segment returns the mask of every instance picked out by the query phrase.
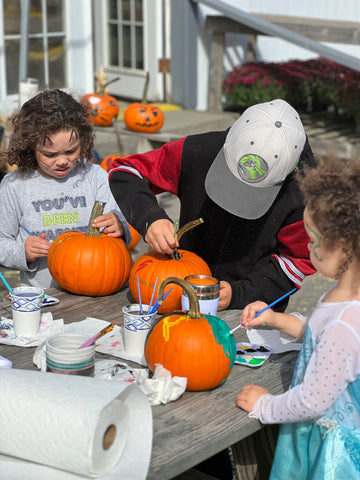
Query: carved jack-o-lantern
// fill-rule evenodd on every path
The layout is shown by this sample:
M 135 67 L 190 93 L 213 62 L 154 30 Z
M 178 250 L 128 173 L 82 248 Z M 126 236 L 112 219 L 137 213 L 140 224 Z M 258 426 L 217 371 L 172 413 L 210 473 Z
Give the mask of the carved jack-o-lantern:
M 102 95 L 93 93 L 91 93 L 84 96 L 80 101 L 89 111 L 89 118 L 92 123 L 98 126 L 111 126 L 113 123 L 113 119 L 118 116 L 119 110 L 119 106 L 117 100 L 113 97 L 107 94 Z
M 108 75 L 104 74 L 101 65 L 99 71 L 99 72 L 95 74 L 97 81 L 96 93 L 91 93 L 87 94 L 81 98 L 80 103 L 86 107 L 88 111 L 90 120 L 94 125 L 101 126 L 111 126 L 113 123 L 113 119 L 119 114 L 119 106 L 116 98 L 108 94 L 106 87 L 112 83 L 118 81 L 119 77 L 114 78 L 106 82 Z
M 145 133 L 154 133 L 160 130 L 164 122 L 164 117 L 163 113 L 157 105 L 146 103 L 147 92 L 149 81 L 149 73 L 147 72 L 142 101 L 141 103 L 135 102 L 129 105 L 124 112 L 124 123 L 129 130 Z
M 124 121 L 127 128 L 133 131 L 142 132 L 154 133 L 160 130 L 164 122 L 164 116 L 162 111 L 155 104 L 131 103 L 127 108 L 124 113 Z

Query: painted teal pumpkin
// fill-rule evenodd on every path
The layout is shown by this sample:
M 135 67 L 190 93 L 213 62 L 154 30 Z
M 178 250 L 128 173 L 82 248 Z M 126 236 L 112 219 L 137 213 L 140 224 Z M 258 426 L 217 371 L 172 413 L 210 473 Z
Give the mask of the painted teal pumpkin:
M 187 391 L 199 391 L 212 389 L 223 383 L 230 373 L 236 357 L 236 343 L 228 325 L 218 317 L 200 314 L 197 297 L 192 289 L 185 280 L 174 277 L 169 277 L 161 282 L 158 292 L 158 300 L 161 300 L 166 286 L 171 283 L 179 285 L 184 289 L 189 299 L 190 308 L 188 312 L 174 312 L 164 316 L 155 323 L 148 334 L 145 347 L 145 358 L 151 371 L 155 370 L 156 364 L 161 364 L 165 368 L 170 371 L 172 376 L 187 377 Z

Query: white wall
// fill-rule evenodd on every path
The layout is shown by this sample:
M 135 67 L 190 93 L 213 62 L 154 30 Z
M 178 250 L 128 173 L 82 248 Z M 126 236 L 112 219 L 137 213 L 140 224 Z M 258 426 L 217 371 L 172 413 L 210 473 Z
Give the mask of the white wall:
M 92 21 L 91 4 L 90 0 L 78 0 L 74 1 L 66 0 L 65 3 L 65 30 L 67 34 L 67 50 L 66 79 L 69 89 L 74 96 L 81 96 L 86 93 L 93 91 L 94 87 L 93 47 L 92 28 Z

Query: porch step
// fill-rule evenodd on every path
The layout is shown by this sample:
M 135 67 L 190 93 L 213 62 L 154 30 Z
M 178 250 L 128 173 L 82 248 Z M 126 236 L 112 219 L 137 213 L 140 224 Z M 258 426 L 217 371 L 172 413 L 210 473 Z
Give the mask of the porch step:
M 122 120 L 117 120 L 116 127 L 95 127 L 96 140 L 95 145 L 101 157 L 118 152 L 116 137 L 116 129 L 119 134 L 126 154 L 141 153 L 158 148 L 165 143 L 177 140 L 185 136 L 195 134 L 225 129 L 231 126 L 239 116 L 239 112 L 202 112 L 191 110 L 176 110 L 164 112 L 164 126 L 159 132 L 150 134 L 134 132 L 127 129 Z M 313 151 L 317 157 L 332 153 L 342 158 L 351 158 L 360 157 L 360 130 L 356 128 L 354 123 L 340 116 L 335 116 L 326 112 L 314 112 L 312 113 L 301 113 L 301 117 Z
M 356 127 L 354 123 L 340 117 L 336 117 L 330 114 L 318 112 L 314 112 L 301 115 L 305 130 L 309 138 L 310 144 L 314 153 L 317 157 L 326 155 L 333 154 L 341 158 L 360 158 L 360 129 Z

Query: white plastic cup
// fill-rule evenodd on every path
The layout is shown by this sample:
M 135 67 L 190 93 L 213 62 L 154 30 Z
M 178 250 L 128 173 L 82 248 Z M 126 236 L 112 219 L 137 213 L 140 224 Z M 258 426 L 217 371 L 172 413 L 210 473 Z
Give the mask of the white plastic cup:
M 34 337 L 39 333 L 41 314 L 41 309 L 44 292 L 40 287 L 22 286 L 13 289 L 13 294 L 11 294 L 12 316 L 15 335 L 30 338 Z
M 220 292 L 220 285 L 218 280 L 214 277 L 203 275 L 192 275 L 185 277 L 185 280 L 194 291 L 195 291 L 199 304 L 200 313 L 208 315 L 216 316 L 218 308 Z M 189 300 L 184 290 L 181 297 L 182 310 L 189 311 Z
M 140 356 L 144 355 L 145 343 L 147 336 L 156 316 L 156 313 L 151 314 L 147 314 L 150 305 L 142 305 L 143 314 L 140 313 L 140 304 L 131 304 L 123 307 L 122 309 L 124 320 L 124 344 L 126 353 L 136 356 Z
M 49 337 L 46 341 L 46 367 L 47 372 L 87 376 L 94 376 L 95 352 L 95 342 L 88 346 L 80 349 L 79 347 L 85 343 L 90 338 L 80 334 L 70 333 L 65 333 L 63 334 L 59 334 Z

